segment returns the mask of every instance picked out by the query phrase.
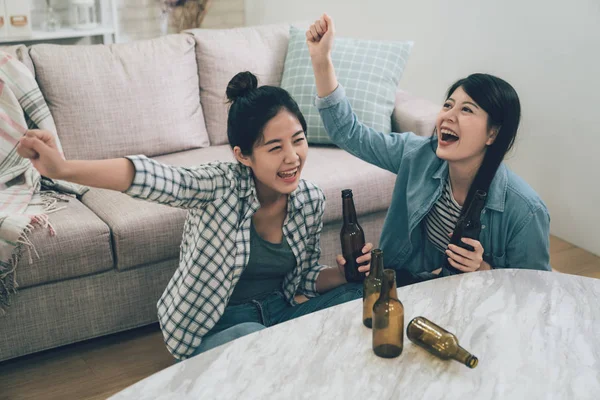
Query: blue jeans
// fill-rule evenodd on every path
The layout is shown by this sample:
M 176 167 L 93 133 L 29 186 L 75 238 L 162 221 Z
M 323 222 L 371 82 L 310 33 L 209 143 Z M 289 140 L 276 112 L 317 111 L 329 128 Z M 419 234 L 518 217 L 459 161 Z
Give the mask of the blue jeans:
M 308 314 L 356 299 L 362 298 L 362 284 L 354 283 L 347 283 L 296 306 L 291 306 L 285 299 L 281 292 L 276 292 L 260 300 L 255 300 L 243 304 L 227 306 L 222 317 L 208 334 L 204 337 L 202 342 L 190 357 L 194 356 L 235 339 L 268 327 Z

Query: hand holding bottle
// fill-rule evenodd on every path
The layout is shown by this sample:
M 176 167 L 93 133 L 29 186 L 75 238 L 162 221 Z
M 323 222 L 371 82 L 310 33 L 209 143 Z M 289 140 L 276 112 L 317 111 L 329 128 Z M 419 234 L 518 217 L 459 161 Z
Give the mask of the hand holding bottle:
M 449 244 L 448 248 L 446 251 L 450 265 L 463 272 L 473 272 L 478 270 L 491 269 L 489 265 L 483 261 L 483 256 L 484 250 L 480 242 L 474 239 L 466 238 L 461 238 L 462 242 L 470 246 L 474 249 L 473 251 L 457 246 L 453 244 Z
M 359 265 L 363 263 L 367 263 L 367 264 L 359 266 L 358 269 L 359 272 L 364 273 L 368 276 L 370 271 L 371 251 L 374 247 L 372 243 L 366 243 L 362 250 L 363 255 L 356 259 L 356 264 Z M 346 260 L 341 254 L 336 257 L 337 266 L 341 274 L 345 277 L 345 270 Z
M 485 269 L 490 269 L 488 264 L 483 262 L 483 248 L 478 239 L 484 226 L 481 220 L 481 215 L 483 211 L 487 197 L 487 192 L 478 189 L 469 203 L 465 213 L 460 215 L 450 239 L 450 243 L 446 252 L 448 256 L 445 266 L 448 273 L 453 274 L 464 272 L 473 272 L 479 270 L 483 265 Z

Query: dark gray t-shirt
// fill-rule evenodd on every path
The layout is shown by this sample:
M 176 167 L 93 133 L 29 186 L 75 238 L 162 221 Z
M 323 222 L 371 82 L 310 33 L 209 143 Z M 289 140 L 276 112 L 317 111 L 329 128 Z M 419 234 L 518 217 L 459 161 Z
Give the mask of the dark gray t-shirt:
M 281 289 L 283 279 L 296 265 L 296 259 L 285 237 L 283 237 L 282 242 L 278 244 L 271 243 L 261 238 L 255 229 L 254 224 L 251 222 L 250 239 L 250 255 L 248 263 L 234 289 L 230 299 L 229 304 L 233 305 L 248 302 L 255 299 L 261 298 L 269 294 Z

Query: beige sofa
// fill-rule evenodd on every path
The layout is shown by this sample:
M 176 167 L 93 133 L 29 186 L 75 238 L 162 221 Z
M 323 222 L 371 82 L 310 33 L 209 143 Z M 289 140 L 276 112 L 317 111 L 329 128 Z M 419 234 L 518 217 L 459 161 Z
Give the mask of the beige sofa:
M 226 140 L 226 120 L 225 87 L 230 78 L 240 70 L 250 70 L 259 77 L 260 84 L 280 85 L 286 52 L 289 25 L 275 25 L 231 30 L 202 30 L 145 41 L 108 46 L 61 46 L 49 45 L 19 46 L 10 48 L 34 73 L 55 120 L 62 145 L 68 158 L 88 159 L 117 157 L 133 154 L 144 154 L 173 165 L 190 166 L 214 160 L 234 160 Z M 54 238 L 40 228 L 30 236 L 40 258 L 23 256 L 17 269 L 19 289 L 4 317 L 0 317 L 0 361 L 156 322 L 156 303 L 177 265 L 185 211 L 132 199 L 121 193 L 91 188 L 80 200 L 71 200 L 66 209 L 51 215 L 50 220 L 58 234 Z M 341 206 L 340 191 L 345 188 L 353 188 L 360 222 L 369 241 L 377 242 L 394 184 L 394 175 L 364 162 L 336 148 L 311 146 L 303 178 L 319 184 L 328 198 L 321 241 L 323 263 L 331 265 L 340 249 Z M 395 131 L 412 131 L 424 135 L 432 132 L 437 106 L 399 90 L 393 121 Z

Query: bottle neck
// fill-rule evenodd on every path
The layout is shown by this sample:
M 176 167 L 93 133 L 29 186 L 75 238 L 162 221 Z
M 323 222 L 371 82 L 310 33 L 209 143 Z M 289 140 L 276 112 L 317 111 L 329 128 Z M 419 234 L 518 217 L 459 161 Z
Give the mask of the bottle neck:
M 347 197 L 343 198 L 343 214 L 344 224 L 352 224 L 356 223 L 357 219 L 356 214 L 354 203 L 352 197 Z
M 480 233 L 481 219 L 481 213 L 484 207 L 486 198 L 487 196 L 485 192 L 477 191 L 465 213 L 459 217 L 449 243 L 463 247 L 462 238 L 467 234 L 471 238 L 474 236 L 478 237 Z M 448 266 L 450 265 L 446 260 L 445 265 Z
M 395 271 L 393 270 L 387 269 L 383 271 L 383 277 L 381 289 L 380 296 L 381 301 L 388 301 L 392 299 L 398 300 L 396 285 L 395 276 Z
M 372 275 L 374 278 L 378 279 L 382 279 L 384 266 L 383 268 L 383 256 L 382 252 L 373 251 L 371 254 L 371 263 L 370 276 Z
M 487 196 L 485 192 L 477 191 L 467 210 L 465 214 L 465 219 L 469 221 L 474 220 L 479 221 L 481 213 L 484 207 L 486 198 Z
M 458 350 L 454 356 L 453 357 L 455 360 L 465 365 L 470 368 L 474 368 L 476 367 L 478 363 L 478 358 L 473 355 L 460 346 L 458 346 Z

